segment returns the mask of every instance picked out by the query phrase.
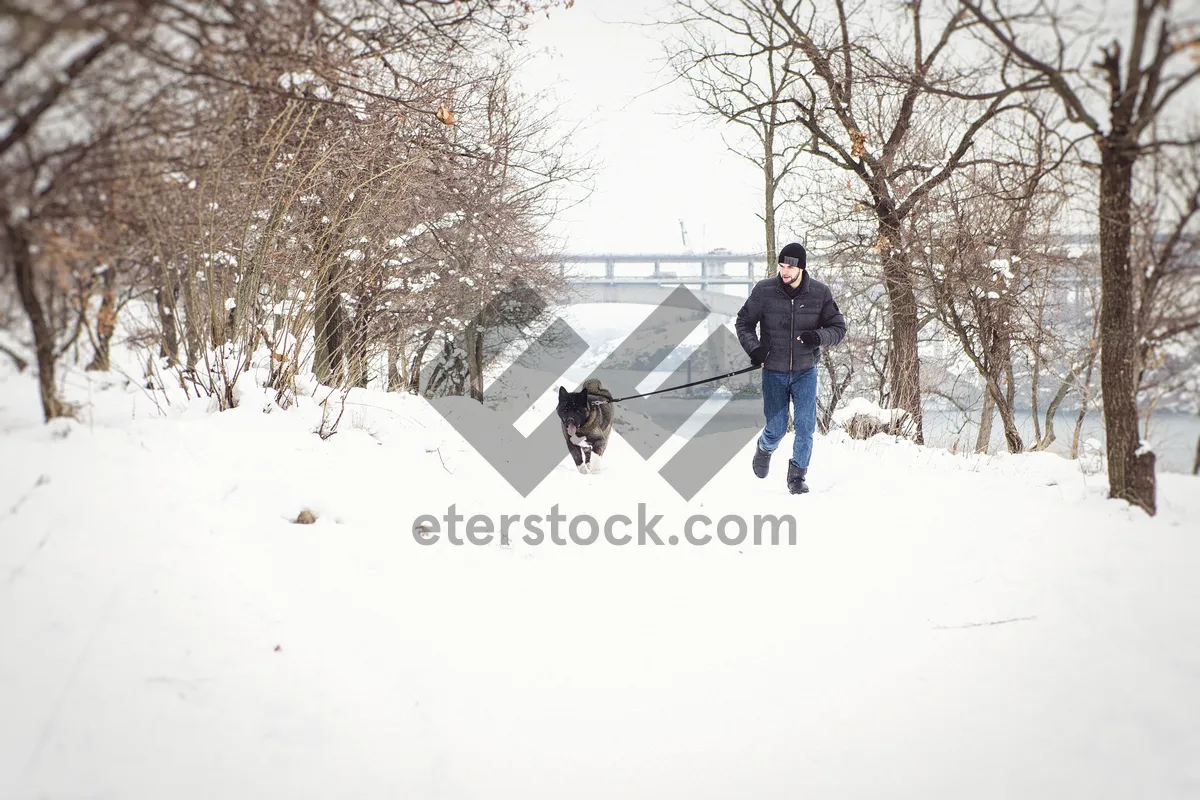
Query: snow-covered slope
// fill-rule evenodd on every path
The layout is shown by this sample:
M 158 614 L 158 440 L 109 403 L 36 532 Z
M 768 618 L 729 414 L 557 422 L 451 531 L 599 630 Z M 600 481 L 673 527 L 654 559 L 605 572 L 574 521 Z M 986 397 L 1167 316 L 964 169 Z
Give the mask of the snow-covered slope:
M 566 459 L 527 499 L 516 494 L 419 398 L 355 390 L 336 436 L 321 440 L 316 401 L 266 414 L 251 382 L 239 408 L 216 415 L 201 400 L 157 414 L 147 393 L 118 376 L 67 375 L 71 398 L 91 405 L 88 419 L 39 425 L 33 380 L 4 368 L 0 395 L 0 798 L 69 797 L 778 798 L 1184 798 L 1200 796 L 1200 581 L 1200 479 L 1160 475 L 1160 514 L 1152 520 L 1105 496 L 1104 480 L 1055 455 L 964 457 L 878 438 L 863 443 L 835 434 L 817 439 L 807 496 L 791 497 L 784 488 L 788 438 L 764 482 L 749 473 L 752 443 L 688 504 L 619 439 L 600 475 L 580 475 Z M 518 515 L 508 545 L 451 544 L 444 519 L 451 505 L 462 518 Z M 754 515 L 794 516 L 796 543 L 753 543 Z M 592 530 L 583 514 L 632 537 L 627 545 L 574 543 Z M 439 518 L 441 539 L 420 544 L 412 529 L 422 514 Z M 718 540 L 716 522 L 729 536 L 743 519 L 752 533 L 737 546 Z M 541 515 L 542 543 L 523 541 L 528 515 Z M 684 523 L 698 513 L 692 535 L 713 537 L 702 547 L 684 540 Z M 639 512 L 660 540 L 638 544 Z M 549 541 L 551 513 L 561 514 L 562 546 Z M 314 525 L 292 523 L 304 508 L 317 515 Z

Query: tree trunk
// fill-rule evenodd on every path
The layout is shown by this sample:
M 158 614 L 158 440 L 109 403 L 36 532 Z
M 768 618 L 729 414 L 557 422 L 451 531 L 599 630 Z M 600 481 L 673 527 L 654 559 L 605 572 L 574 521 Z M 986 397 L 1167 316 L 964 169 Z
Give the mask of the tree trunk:
M 995 404 L 992 392 L 985 387 L 983 400 L 984 402 L 975 449 L 976 453 L 987 453 L 990 447 Z
M 160 285 L 154 292 L 157 311 L 161 328 L 160 357 L 166 358 L 168 367 L 174 367 L 179 361 L 179 341 L 175 315 L 175 306 L 169 288 Z
M 1024 445 L 1016 425 L 1014 412 L 1015 400 L 1015 382 L 1012 366 L 1012 345 L 1008 331 L 1011 312 L 1004 302 L 986 303 L 980 306 L 980 342 L 984 355 L 982 369 L 987 392 L 991 397 L 1002 423 L 1007 451 L 1011 453 L 1024 452 Z
M 96 329 L 96 344 L 94 357 L 84 370 L 88 371 L 108 371 L 110 367 L 110 344 L 115 331 L 117 312 L 114 292 L 112 287 L 114 270 L 110 265 L 102 274 L 101 306 L 98 311 Z
M 68 408 L 58 397 L 55 385 L 55 344 L 53 331 L 48 324 L 43 306 L 36 292 L 32 246 L 24 223 L 11 220 L 8 208 L 0 209 L 4 219 L 4 226 L 10 249 L 12 263 L 19 296 L 23 307 L 30 321 L 34 341 L 40 388 L 45 421 L 68 415 Z
M 1034 344 L 1033 349 L 1033 359 L 1031 379 L 1031 415 L 1034 427 L 1034 442 L 1040 443 L 1043 437 L 1041 428 L 1039 410 L 1040 358 L 1039 345 Z M 1042 323 L 1039 313 L 1038 329 L 1040 332 Z M 1035 445 L 1034 449 L 1041 449 Z
M 431 374 L 425 393 L 426 397 L 445 396 L 463 396 L 468 388 L 470 369 L 459 348 L 455 346 L 453 339 L 447 338 L 443 341 L 442 354 Z
M 90 328 L 87 324 L 87 311 L 90 301 L 90 292 L 80 291 L 78 310 L 76 315 L 74 327 L 70 337 L 56 350 L 55 359 L 62 356 L 69 350 L 73 350 L 73 364 L 79 364 L 79 354 L 78 341 L 85 327 L 88 327 L 89 339 L 91 335 Z M 49 326 L 52 330 L 57 327 L 54 322 L 53 314 L 51 314 Z
M 1134 284 L 1130 273 L 1131 197 L 1133 150 L 1110 137 L 1101 144 L 1099 225 L 1101 275 L 1101 384 L 1103 397 L 1110 497 L 1126 500 L 1154 516 L 1156 510 L 1154 453 L 1139 451 L 1139 431 L 1137 406 L 1138 344 L 1140 337 L 1134 314 Z
M 1096 359 L 1098 353 L 1095 340 L 1093 340 L 1093 346 L 1088 358 L 1083 384 L 1083 395 L 1081 399 L 1080 409 L 1074 427 L 1070 455 L 1072 459 L 1078 458 L 1081 430 L 1088 408 L 1089 393 L 1087 388 L 1090 387 Z
M 839 381 L 833 359 L 823 357 L 822 361 L 827 374 L 827 384 L 830 392 L 828 404 L 823 406 L 819 402 L 818 428 L 820 433 L 825 436 L 829 431 L 832 424 L 832 417 L 852 379 L 854 373 L 852 367 L 847 367 L 845 378 Z
M 470 325 L 464 332 L 464 339 L 469 377 L 469 392 L 472 399 L 482 403 L 484 398 L 483 383 L 483 332 L 474 325 Z
M 1075 378 L 1078 372 L 1072 372 L 1069 377 L 1062 381 L 1055 395 L 1046 409 L 1044 430 L 1044 434 L 1040 435 L 1036 444 L 1032 449 L 1036 451 L 1045 451 L 1052 445 L 1056 438 L 1054 430 L 1054 419 L 1058 409 L 1070 390 L 1071 383 Z
M 185 267 L 178 272 L 184 303 L 185 352 L 188 372 L 194 372 L 199 361 L 203 347 L 202 324 L 203 316 L 200 312 L 194 282 L 194 270 Z
M 903 246 L 901 221 L 884 219 L 880 225 L 880 255 L 882 259 L 884 282 L 890 309 L 890 331 L 889 386 L 892 407 L 902 409 L 909 414 L 917 444 L 924 444 L 920 383 L 920 368 L 918 350 L 918 306 L 913 286 L 912 273 L 907 250 Z
M 428 348 L 434 338 L 435 334 L 434 330 L 426 330 L 410 362 L 408 391 L 413 394 L 420 394 L 421 368 Z
M 365 342 L 356 342 L 350 352 L 348 363 L 348 385 L 359 388 L 367 388 L 369 380 L 369 374 L 365 349 Z
M 763 163 L 764 179 L 764 216 L 766 247 L 766 275 L 769 279 L 777 274 L 777 256 L 778 252 L 776 236 L 775 205 L 775 180 L 773 146 L 773 131 L 767 130 L 764 139 Z
M 1085 419 L 1087 411 L 1085 402 L 1081 407 L 1077 415 L 1073 429 L 1070 451 L 1069 455 L 1071 459 L 1076 459 L 1079 457 L 1080 441 L 1082 426 Z
M 1020 453 L 1024 451 L 1024 445 L 1015 421 L 1013 406 L 1011 402 L 997 404 L 997 409 L 1001 419 L 1005 435 L 1006 445 L 1010 453 Z
M 403 364 L 403 360 L 398 341 L 398 335 L 393 334 L 389 340 L 387 353 L 388 363 L 387 379 L 386 384 L 388 392 L 399 392 L 405 388 L 406 382 L 402 371 L 399 367 Z
M 338 268 L 333 264 L 320 271 L 316 294 L 315 346 L 314 373 L 322 385 L 341 386 L 345 373 L 344 357 L 345 347 L 344 314 L 338 289 Z
M 367 339 L 370 322 L 369 315 L 360 313 L 352 323 L 347 347 L 348 383 L 352 386 L 360 388 L 367 388 L 369 380 L 368 344 Z
M 1196 451 L 1193 468 L 1193 475 L 1200 475 L 1200 437 L 1198 437 Z
M 1000 336 L 998 346 L 1001 350 L 1004 366 L 1003 372 L 1006 382 L 1005 400 L 998 407 L 1005 433 L 1006 444 L 1010 453 L 1022 453 L 1025 448 L 1016 423 L 1014 410 L 1015 404 L 1015 379 L 1012 368 L 1011 343 L 1007 336 Z

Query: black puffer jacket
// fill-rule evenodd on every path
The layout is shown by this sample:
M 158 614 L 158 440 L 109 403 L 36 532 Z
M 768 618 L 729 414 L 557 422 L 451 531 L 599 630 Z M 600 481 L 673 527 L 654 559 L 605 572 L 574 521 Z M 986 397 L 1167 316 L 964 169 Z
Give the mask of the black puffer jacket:
M 781 372 L 806 370 L 819 362 L 821 347 L 831 347 L 841 342 L 846 332 L 846 323 L 827 285 L 815 279 L 805 269 L 796 298 L 789 297 L 780 278 L 776 276 L 759 281 L 753 288 L 737 316 L 735 326 L 741 345 L 749 355 L 762 344 L 769 348 L 763 368 Z M 820 345 L 806 345 L 799 341 L 800 332 L 816 330 L 820 338 Z

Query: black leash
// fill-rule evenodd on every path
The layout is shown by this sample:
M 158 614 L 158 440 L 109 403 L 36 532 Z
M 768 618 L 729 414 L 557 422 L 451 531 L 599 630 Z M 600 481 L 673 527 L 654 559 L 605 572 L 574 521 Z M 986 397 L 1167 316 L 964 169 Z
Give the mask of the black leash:
M 610 399 L 601 395 L 589 395 L 590 402 L 597 404 L 612 403 L 617 403 L 627 400 L 645 397 L 661 393 L 673 391 L 720 380 L 759 369 L 763 366 L 760 364 L 712 377 L 680 385 L 641 394 L 637 394 L 619 398 Z

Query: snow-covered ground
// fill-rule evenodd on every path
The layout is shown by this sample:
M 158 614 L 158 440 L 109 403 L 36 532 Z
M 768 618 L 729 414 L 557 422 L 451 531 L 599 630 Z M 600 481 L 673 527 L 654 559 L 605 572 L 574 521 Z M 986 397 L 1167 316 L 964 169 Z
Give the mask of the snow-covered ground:
M 1196 798 L 1200 792 L 1200 478 L 1162 473 L 1155 519 L 1105 497 L 1104 476 L 1053 454 L 969 457 L 877 438 L 863 443 L 837 433 L 817 438 L 807 496 L 789 497 L 784 486 L 789 436 L 764 482 L 750 474 L 752 443 L 688 504 L 656 472 L 669 452 L 645 462 L 617 438 L 599 475 L 580 475 L 567 459 L 526 499 L 517 494 L 420 398 L 355 390 L 336 435 L 322 441 L 316 401 L 268 413 L 251 383 L 237 409 L 213 414 L 204 401 L 171 405 L 162 416 L 135 380 L 68 371 L 69 398 L 88 405 L 82 420 L 40 425 L 34 381 L 3 364 L 0 386 L 0 798 L 772 798 Z M 444 519 L 451 505 L 462 518 L 519 515 L 508 545 L 451 544 Z M 716 536 L 767 513 L 796 519 L 796 542 L 724 544 Z M 592 531 L 584 516 L 632 520 L 609 528 L 628 544 L 572 542 Z M 440 518 L 440 540 L 420 544 L 413 528 L 422 514 Z M 528 515 L 541 515 L 542 543 L 524 541 Z M 683 525 L 699 513 L 692 535 L 713 537 L 706 545 L 688 544 Z M 638 544 L 639 512 L 661 541 Z M 567 545 L 550 542 L 552 512 Z M 313 525 L 292 522 L 304 508 L 318 517 Z

